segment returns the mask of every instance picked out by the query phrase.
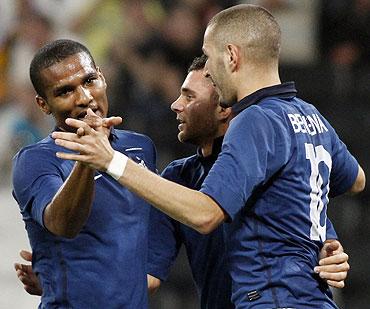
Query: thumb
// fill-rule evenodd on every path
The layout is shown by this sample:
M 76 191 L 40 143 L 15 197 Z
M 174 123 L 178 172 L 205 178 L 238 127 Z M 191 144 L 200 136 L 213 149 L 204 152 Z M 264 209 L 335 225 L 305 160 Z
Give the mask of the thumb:
M 21 250 L 20 253 L 19 253 L 22 258 L 27 261 L 32 262 L 32 253 L 28 251 L 24 250 Z
M 94 116 L 98 117 L 98 115 L 94 113 L 92 109 L 90 108 L 88 108 L 87 111 L 87 115 L 92 116 Z
M 329 256 L 333 255 L 335 251 L 337 251 L 340 247 L 340 243 L 338 241 L 334 240 L 334 241 L 327 243 L 324 245 L 325 251 L 326 251 L 328 256 Z
M 122 118 L 120 117 L 111 117 L 107 118 L 104 118 L 103 121 L 103 126 L 105 127 L 109 127 L 107 128 L 114 126 L 116 126 L 122 123 Z

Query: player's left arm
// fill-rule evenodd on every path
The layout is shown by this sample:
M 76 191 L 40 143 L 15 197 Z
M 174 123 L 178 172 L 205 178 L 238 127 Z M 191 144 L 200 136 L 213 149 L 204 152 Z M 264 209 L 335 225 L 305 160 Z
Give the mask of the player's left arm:
M 149 294 L 154 294 L 159 288 L 161 284 L 161 280 L 149 274 L 147 274 L 147 278 L 148 290 Z
M 330 286 L 338 288 L 343 288 L 345 284 L 344 281 L 346 278 L 350 267 L 348 262 L 349 256 L 345 253 L 341 244 L 338 240 L 328 239 L 324 243 L 319 255 L 319 265 L 314 268 L 315 272 L 318 273 L 321 278 L 327 282 Z
M 76 134 L 67 132 L 53 132 L 52 136 L 57 144 L 78 153 L 57 153 L 57 157 L 69 160 L 73 160 L 81 162 L 104 172 L 109 168 L 115 154 L 114 167 L 120 171 L 115 177 L 119 183 L 144 199 L 152 205 L 176 220 L 191 227 L 201 233 L 206 234 L 212 231 L 225 220 L 227 215 L 219 205 L 212 199 L 204 193 L 190 189 L 162 178 L 154 173 L 143 168 L 122 154 L 114 151 L 110 144 L 106 135 L 93 129 L 84 122 L 74 119 L 66 119 L 67 124 L 78 129 L 83 128 L 84 136 L 77 136 Z
M 348 193 L 352 194 L 356 194 L 361 192 L 364 190 L 366 181 L 365 173 L 360 165 L 358 165 L 358 173 L 356 179 L 354 183 L 348 191 Z

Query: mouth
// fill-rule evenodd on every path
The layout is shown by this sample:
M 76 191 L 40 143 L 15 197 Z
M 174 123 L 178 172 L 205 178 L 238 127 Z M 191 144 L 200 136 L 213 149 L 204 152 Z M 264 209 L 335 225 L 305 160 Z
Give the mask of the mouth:
M 179 118 L 176 119 L 179 123 L 178 127 L 179 131 L 183 131 L 182 130 L 185 124 L 185 121 Z

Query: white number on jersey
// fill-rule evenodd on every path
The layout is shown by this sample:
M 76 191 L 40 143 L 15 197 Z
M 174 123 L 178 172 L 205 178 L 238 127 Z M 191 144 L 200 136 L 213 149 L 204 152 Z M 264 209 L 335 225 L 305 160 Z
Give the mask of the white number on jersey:
M 324 197 L 328 202 L 329 182 L 329 177 L 332 166 L 332 161 L 330 153 L 321 145 L 314 147 L 314 145 L 305 143 L 306 157 L 310 162 L 311 167 L 310 184 L 311 189 L 310 196 L 311 200 L 310 205 L 310 218 L 312 223 L 310 233 L 310 237 L 312 240 L 323 241 L 323 243 L 326 239 L 326 213 L 325 216 L 324 224 L 325 225 L 321 226 L 320 221 L 320 217 L 325 205 L 323 201 L 323 192 L 322 187 L 325 180 L 326 192 Z M 323 179 L 319 172 L 319 165 L 323 161 L 327 167 L 329 171 L 327 179 Z

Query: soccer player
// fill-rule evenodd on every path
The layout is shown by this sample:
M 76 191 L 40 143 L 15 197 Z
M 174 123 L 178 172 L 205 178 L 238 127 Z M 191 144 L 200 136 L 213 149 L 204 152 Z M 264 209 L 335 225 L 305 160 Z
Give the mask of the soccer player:
M 203 235 L 172 219 L 156 209 L 152 208 L 150 213 L 149 230 L 148 281 L 150 291 L 156 290 L 160 285 L 161 281 L 166 279 L 170 270 L 170 267 L 177 255 L 181 244 L 185 246 L 193 277 L 200 296 L 200 308 L 234 308 L 231 302 L 231 281 L 227 270 L 226 255 L 226 225 L 221 225 L 209 235 Z M 171 106 L 172 110 L 177 113 L 177 118 L 180 123 L 178 137 L 181 142 L 192 143 L 199 147 L 196 155 L 174 161 L 163 171 L 162 176 L 166 178 L 196 190 L 200 189 L 202 183 L 216 159 L 221 149 L 222 140 L 229 123 L 231 108 L 222 108 L 219 104 L 219 98 L 211 82 L 204 75 L 204 67 L 207 59 L 203 56 L 195 59 L 189 69 L 188 74 L 181 88 L 180 96 Z M 338 241 L 332 242 L 327 241 L 321 252 L 323 259 L 319 262 L 324 264 L 323 269 L 323 278 L 336 287 L 342 287 L 349 267 L 347 261 L 348 257 L 343 251 Z M 32 294 L 41 295 L 41 290 L 38 285 L 38 281 L 29 265 L 16 264 L 17 274 L 28 292 Z M 335 233 L 331 225 L 327 225 L 328 238 L 336 238 Z M 27 260 L 31 261 L 31 254 L 22 250 L 22 256 Z
M 149 205 L 132 193 L 118 184 L 113 178 L 83 164 L 64 160 L 55 157 L 55 152 L 62 150 L 50 136 L 36 144 L 25 147 L 14 158 L 13 176 L 14 196 L 18 203 L 23 217 L 33 253 L 33 268 L 40 281 L 43 292 L 40 307 L 46 308 L 147 308 L 147 279 L 146 270 Z M 37 93 L 36 102 L 44 113 L 54 115 L 56 126 L 55 131 L 68 132 L 75 132 L 75 129 L 65 124 L 65 119 L 69 117 L 77 119 L 93 120 L 92 113 L 101 117 L 106 117 L 108 110 L 105 79 L 87 48 L 79 43 L 69 40 L 57 40 L 46 45 L 38 51 L 31 62 L 30 71 L 31 80 Z M 100 132 L 108 138 L 110 147 L 126 154 L 141 165 L 145 165 L 154 171 L 156 155 L 154 145 L 148 137 L 128 131 L 100 128 Z M 111 119 L 110 123 L 114 124 L 117 119 Z
M 151 208 L 149 224 L 149 248 L 148 263 L 149 289 L 154 291 L 159 287 L 162 281 L 167 279 L 171 266 L 176 258 L 181 246 L 185 246 L 192 274 L 200 299 L 200 308 L 226 309 L 227 308 L 235 308 L 231 302 L 231 281 L 227 268 L 226 244 L 227 224 L 222 224 L 211 233 L 207 235 L 203 235 L 171 218 L 155 208 Z M 195 58 L 188 70 L 188 74 L 181 88 L 180 97 L 170 106 L 175 113 L 180 124 L 178 138 L 181 142 L 194 144 L 198 146 L 197 153 L 189 157 L 176 160 L 169 164 L 162 173 L 162 177 L 196 190 L 200 189 L 203 182 L 221 150 L 221 144 L 231 118 L 231 108 L 222 108 L 219 104 L 219 98 L 210 80 L 205 77 L 204 72 L 206 57 Z M 326 265 L 321 275 L 331 284 L 336 287 L 342 287 L 348 269 L 347 256 L 337 241 L 327 240 L 321 251 L 321 257 L 327 257 L 320 262 Z M 337 237 L 329 220 L 327 227 L 328 239 Z M 337 255 L 328 257 L 334 253 Z
M 240 5 L 225 9 L 213 17 L 207 27 L 204 38 L 203 49 L 208 58 L 206 68 L 225 106 L 232 106 L 235 115 L 225 136 L 220 154 L 205 180 L 200 191 L 187 188 L 164 179 L 140 167 L 125 156 L 111 149 L 106 136 L 79 120 L 67 119 L 66 124 L 79 129 L 80 135 L 62 132 L 53 132 L 56 144 L 79 153 L 57 153 L 57 157 L 78 161 L 108 173 L 123 185 L 175 219 L 203 233 L 209 233 L 224 221 L 229 223 L 227 248 L 229 269 L 232 280 L 232 300 L 237 308 L 336 308 L 328 288 L 313 272 L 319 258 L 319 251 L 327 237 L 326 233 L 328 196 L 335 196 L 346 192 L 357 193 L 363 190 L 365 183 L 365 175 L 355 158 L 349 152 L 327 120 L 311 105 L 298 98 L 294 83 L 281 83 L 278 68 L 281 35 L 279 26 L 271 14 L 260 6 Z

